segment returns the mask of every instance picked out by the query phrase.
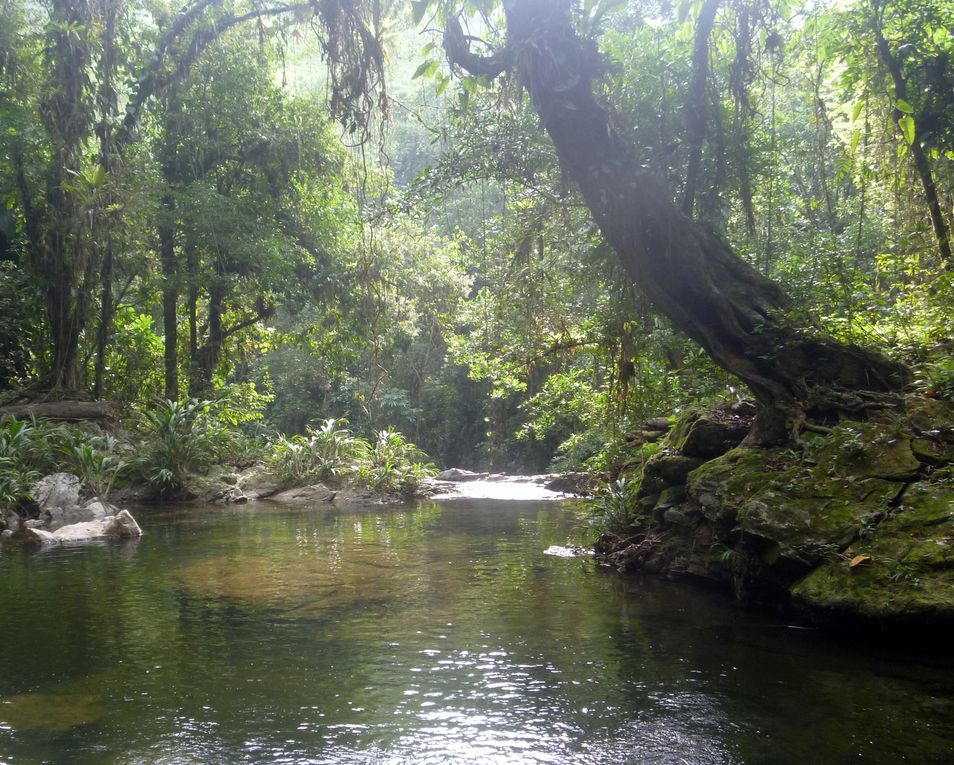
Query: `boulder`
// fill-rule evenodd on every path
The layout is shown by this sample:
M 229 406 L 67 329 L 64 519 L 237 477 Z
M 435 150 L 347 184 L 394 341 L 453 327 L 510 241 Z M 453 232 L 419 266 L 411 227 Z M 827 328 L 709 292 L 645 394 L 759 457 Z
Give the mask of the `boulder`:
M 644 478 L 658 478 L 666 484 L 676 486 L 685 484 L 689 474 L 691 472 L 703 464 L 704 460 L 696 457 L 689 457 L 669 452 L 659 452 L 647 461 L 644 468 Z
M 239 477 L 238 486 L 248 499 L 253 500 L 270 498 L 281 492 L 283 488 L 282 482 L 267 472 L 264 466 L 255 466 Z
M 23 541 L 46 545 L 50 545 L 68 542 L 81 542 L 102 539 L 135 539 L 141 537 L 142 531 L 138 524 L 128 510 L 121 510 L 115 514 L 89 521 L 67 525 L 53 531 L 36 528 L 26 528 L 23 533 Z
M 546 476 L 542 482 L 543 487 L 551 491 L 570 494 L 587 495 L 592 494 L 592 488 L 593 478 L 590 474 L 578 472 L 572 472 L 550 476 Z
M 78 507 L 81 482 L 76 475 L 61 472 L 48 475 L 38 480 L 32 487 L 30 492 L 41 512 L 50 510 L 54 508 L 61 508 L 65 510 L 70 510 Z
M 115 506 L 98 499 L 94 499 L 81 506 L 77 506 L 66 508 L 54 507 L 46 510 L 45 516 L 48 520 L 45 526 L 50 532 L 74 524 L 99 520 L 117 513 L 120 509 Z
M 752 418 L 720 410 L 710 412 L 691 411 L 682 416 L 668 436 L 668 444 L 671 449 L 686 456 L 707 459 L 718 457 L 740 444 L 747 434 L 751 426 Z
M 905 620 L 922 624 L 933 622 L 954 622 L 954 487 L 947 484 L 917 482 L 905 492 L 903 505 L 892 510 L 888 517 L 854 543 L 842 557 L 833 559 L 813 571 L 794 586 L 792 593 L 797 603 L 815 613 L 893 620 Z

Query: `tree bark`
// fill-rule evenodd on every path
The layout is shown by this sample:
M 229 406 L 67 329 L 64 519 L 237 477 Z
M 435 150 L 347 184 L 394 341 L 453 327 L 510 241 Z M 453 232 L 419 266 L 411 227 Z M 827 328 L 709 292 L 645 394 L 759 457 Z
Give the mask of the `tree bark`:
M 579 187 L 606 240 L 613 246 L 625 271 L 676 327 L 700 344 L 716 363 L 745 382 L 756 398 L 760 410 L 749 443 L 781 443 L 796 435 L 807 416 L 822 416 L 822 409 L 850 405 L 856 391 L 884 392 L 898 389 L 907 380 L 907 368 L 868 351 L 814 335 L 790 324 L 791 303 L 780 288 L 734 254 L 727 242 L 704 226 L 694 222 L 676 207 L 663 184 L 643 171 L 632 147 L 621 139 L 606 108 L 595 99 L 591 83 L 602 65 L 595 43 L 580 37 L 571 25 L 568 3 L 551 0 L 515 0 L 507 5 L 508 52 L 543 124 L 556 146 L 562 169 Z M 460 30 L 450 25 L 445 39 Z
M 689 99 L 685 109 L 686 138 L 689 149 L 686 177 L 681 208 L 687 216 L 692 217 L 702 163 L 702 151 L 709 120 L 709 106 L 707 88 L 709 65 L 709 42 L 718 9 L 722 0 L 706 0 L 701 7 L 699 18 L 696 24 Z
M 173 196 L 168 194 L 163 197 L 159 223 L 160 257 L 163 280 L 161 289 L 163 322 L 164 346 L 164 395 L 168 401 L 178 401 L 179 393 L 178 366 L 178 325 L 177 321 L 178 285 L 177 265 L 175 251 L 175 208 Z
M 117 96 L 113 82 L 116 65 L 115 39 L 118 4 L 116 0 L 107 0 L 103 4 L 103 47 L 100 66 L 100 85 L 97 98 L 100 114 L 100 123 L 97 129 L 100 142 L 100 164 L 111 176 L 116 170 L 113 160 L 112 121 L 117 111 Z M 106 356 L 114 309 L 112 286 L 114 247 L 112 223 L 101 208 L 97 213 L 96 221 L 100 236 L 105 239 L 102 265 L 101 284 L 100 318 L 97 336 L 93 391 L 94 398 L 100 398 L 102 394 L 106 367 Z M 107 207 L 113 200 L 113 194 L 109 193 L 102 203 Z

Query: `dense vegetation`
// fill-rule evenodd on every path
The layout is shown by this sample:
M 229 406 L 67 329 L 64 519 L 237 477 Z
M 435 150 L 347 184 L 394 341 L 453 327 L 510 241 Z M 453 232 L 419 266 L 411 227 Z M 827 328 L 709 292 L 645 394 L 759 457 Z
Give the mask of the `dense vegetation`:
M 0 389 L 7 401 L 75 398 L 112 400 L 131 416 L 127 454 L 101 434 L 80 436 L 62 426 L 4 421 L 0 496 L 14 498 L 54 451 L 105 481 L 134 470 L 163 491 L 212 460 L 270 455 L 280 469 L 320 477 L 364 463 L 367 483 L 412 479 L 427 463 L 408 438 L 441 464 L 517 470 L 600 468 L 612 461 L 624 437 L 647 417 L 754 394 L 764 412 L 778 405 L 787 434 L 857 389 L 895 389 L 909 378 L 927 397 L 954 398 L 950 229 L 954 188 L 954 2 L 867 0 L 844 4 L 719 0 L 674 5 L 650 1 L 514 2 L 507 12 L 489 0 L 247 5 L 239 0 L 197 0 L 191 4 L 0 0 Z M 47 427 L 43 459 L 8 444 Z M 642 195 L 641 218 L 613 208 L 619 190 Z M 175 436 L 179 426 L 201 430 L 202 438 Z M 804 403 L 824 387 L 826 403 Z M 609 136 L 604 156 L 593 136 Z M 576 124 L 584 110 L 597 126 Z M 673 249 L 692 258 L 667 261 Z

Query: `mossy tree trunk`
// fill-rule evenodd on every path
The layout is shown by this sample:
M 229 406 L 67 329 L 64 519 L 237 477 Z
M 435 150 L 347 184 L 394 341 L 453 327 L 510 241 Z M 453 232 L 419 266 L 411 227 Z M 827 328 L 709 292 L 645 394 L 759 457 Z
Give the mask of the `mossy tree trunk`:
M 760 407 L 749 443 L 783 442 L 793 436 L 811 411 L 848 405 L 858 391 L 891 391 L 903 385 L 907 378 L 906 368 L 868 351 L 824 338 L 792 323 L 790 302 L 780 287 L 735 255 L 728 243 L 705 226 L 693 221 L 675 206 L 669 189 L 642 169 L 634 150 L 616 131 L 610 111 L 594 97 L 592 82 L 602 64 L 596 44 L 579 36 L 570 21 L 569 3 L 558 0 L 514 0 L 506 5 L 508 46 L 494 57 L 480 57 L 470 53 L 458 24 L 452 21 L 444 38 L 451 61 L 474 73 L 492 76 L 513 66 L 558 153 L 562 169 L 577 184 L 606 240 L 613 246 L 625 271 L 676 327 L 700 344 L 718 365 L 742 380 L 750 388 Z

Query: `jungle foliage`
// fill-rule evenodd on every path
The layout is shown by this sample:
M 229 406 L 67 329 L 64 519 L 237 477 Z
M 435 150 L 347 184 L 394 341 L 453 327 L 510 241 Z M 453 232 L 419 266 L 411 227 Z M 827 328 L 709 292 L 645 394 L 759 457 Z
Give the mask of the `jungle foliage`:
M 398 487 L 430 468 L 410 439 L 440 464 L 518 470 L 601 468 L 642 420 L 696 404 L 749 396 L 745 386 L 659 310 L 666 307 L 620 262 L 542 125 L 521 69 L 477 75 L 446 59 L 444 30 L 459 30 L 485 59 L 514 48 L 514 17 L 492 0 L 275 4 L 196 0 L 182 7 L 164 2 L 0 0 L 0 389 L 6 397 L 92 396 L 119 402 L 144 444 L 135 454 L 114 455 L 104 442 L 75 443 L 71 457 L 103 475 L 138 472 L 161 492 L 175 490 L 187 472 L 269 445 L 278 470 L 318 477 L 352 471 L 367 483 Z M 573 31 L 592 55 L 593 95 L 612 110 L 612 126 L 660 197 L 701 226 L 787 294 L 785 321 L 905 362 L 925 396 L 954 397 L 950 233 L 954 188 L 954 4 L 947 0 L 864 0 L 836 4 L 759 0 L 685 2 L 587 0 L 566 5 Z M 37 465 L 0 455 L 3 489 L 13 499 Z

